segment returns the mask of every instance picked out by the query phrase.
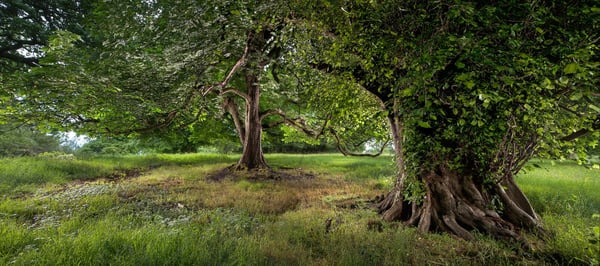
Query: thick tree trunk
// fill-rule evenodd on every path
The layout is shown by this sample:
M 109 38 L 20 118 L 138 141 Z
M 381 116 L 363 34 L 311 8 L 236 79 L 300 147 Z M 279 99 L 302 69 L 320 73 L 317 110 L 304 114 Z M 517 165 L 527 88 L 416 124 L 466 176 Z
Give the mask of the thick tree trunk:
M 403 198 L 404 179 L 400 180 L 392 191 L 377 205 L 385 221 L 400 221 L 407 225 L 416 226 L 422 232 L 446 232 L 467 240 L 474 239 L 473 231 L 490 235 L 500 239 L 513 240 L 526 244 L 520 234 L 521 230 L 542 232 L 539 219 L 525 196 L 512 180 L 505 180 L 486 188 L 477 176 L 466 174 L 461 174 L 442 163 L 437 169 L 422 175 L 419 179 L 425 188 L 425 195 L 421 202 L 408 202 Z
M 261 138 L 262 140 L 262 124 L 260 112 L 260 87 L 258 77 L 251 71 L 246 71 L 246 85 L 248 98 L 246 99 L 245 118 L 244 124 L 245 126 L 245 130 L 242 155 L 234 169 L 239 170 L 268 169 L 269 167 L 265 160 L 262 149 Z

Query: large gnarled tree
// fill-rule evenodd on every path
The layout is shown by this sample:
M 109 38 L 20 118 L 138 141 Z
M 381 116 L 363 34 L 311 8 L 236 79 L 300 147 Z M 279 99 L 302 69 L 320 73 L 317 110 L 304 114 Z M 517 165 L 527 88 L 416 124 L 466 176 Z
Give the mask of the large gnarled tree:
M 393 1 L 341 1 L 334 4 L 316 4 L 307 10 L 331 10 L 323 17 L 321 12 L 307 13 L 308 18 L 319 17 L 320 24 L 316 25 L 333 44 L 329 53 L 314 63 L 315 67 L 328 72 L 349 73 L 363 88 L 379 98 L 388 115 L 395 146 L 399 172 L 395 187 L 378 206 L 385 220 L 398 221 L 418 227 L 420 231 L 443 231 L 471 240 L 475 231 L 506 239 L 521 239 L 520 230 L 541 231 L 541 220 L 515 182 L 514 177 L 533 155 L 558 155 L 566 141 L 588 132 L 589 142 L 597 142 L 598 114 L 598 8 L 593 2 L 561 3 L 533 1 L 490 4 L 484 1 Z

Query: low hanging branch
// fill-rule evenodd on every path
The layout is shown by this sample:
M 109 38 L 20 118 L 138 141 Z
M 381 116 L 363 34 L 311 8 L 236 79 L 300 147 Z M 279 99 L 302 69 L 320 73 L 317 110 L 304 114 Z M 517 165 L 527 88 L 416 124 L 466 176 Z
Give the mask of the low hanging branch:
M 364 153 L 356 153 L 349 151 L 345 145 L 343 143 L 335 130 L 330 128 L 330 132 L 334 137 L 336 141 L 336 146 L 339 151 L 345 156 L 349 156 L 368 157 L 375 157 L 379 156 L 384 152 L 385 148 L 389 143 L 391 138 L 387 138 L 386 140 L 378 152 L 374 154 Z
M 162 128 L 166 127 L 172 124 L 176 117 L 183 111 L 188 109 L 196 95 L 196 92 L 192 90 L 187 96 L 183 102 L 183 104 L 177 108 L 167 113 L 163 113 L 164 117 L 162 122 L 143 127 L 125 130 L 117 131 L 113 131 L 108 128 L 105 129 L 109 134 L 113 134 L 117 135 L 135 133 L 146 133 Z M 194 116 L 197 118 L 199 117 L 201 112 L 200 111 Z M 101 121 L 96 119 L 92 122 L 99 122 Z M 187 124 L 194 123 L 192 122 Z
M 223 103 L 223 109 L 225 109 L 231 116 L 237 131 L 238 131 L 238 135 L 242 144 L 245 142 L 245 138 L 246 132 L 243 123 L 240 118 L 237 105 L 233 99 L 229 97 L 225 97 Z
M 566 136 L 563 136 L 560 140 L 568 142 L 584 136 L 595 130 L 600 130 L 600 113 L 596 113 L 596 118 L 592 123 L 592 125 L 588 128 L 583 128 L 576 131 Z M 585 115 L 581 113 L 575 111 L 563 105 L 559 105 L 560 108 L 574 115 L 578 118 L 583 118 Z M 598 94 L 592 93 L 591 95 L 596 97 L 600 95 L 600 94 Z M 592 100 L 588 99 L 587 101 L 591 104 L 593 104 Z
M 262 113 L 260 117 L 261 121 L 266 117 L 270 115 L 274 115 L 281 116 L 282 120 L 271 124 L 266 127 L 271 128 L 283 124 L 287 124 L 291 126 L 300 130 L 308 136 L 314 139 L 317 139 L 323 135 L 328 123 L 331 118 L 331 114 L 328 115 L 321 129 L 317 131 L 310 128 L 306 125 L 306 121 L 302 118 L 289 118 L 286 113 L 281 110 L 277 109 L 272 109 L 266 111 Z
M 279 125 L 286 124 L 291 126 L 302 131 L 303 133 L 312 138 L 317 139 L 323 135 L 324 135 L 326 129 L 329 129 L 329 132 L 333 135 L 336 142 L 336 146 L 339 151 L 345 156 L 373 157 L 376 157 L 382 154 L 390 140 L 389 137 L 383 144 L 378 152 L 374 154 L 362 153 L 355 153 L 348 150 L 341 140 L 337 133 L 333 128 L 327 127 L 328 124 L 331 119 L 331 114 L 328 114 L 327 118 L 322 126 L 318 131 L 310 128 L 307 126 L 305 120 L 301 118 L 290 118 L 282 111 L 277 109 L 265 111 L 261 116 L 261 121 L 265 117 L 271 115 L 275 115 L 279 116 L 283 119 L 274 123 L 269 124 L 268 127 L 271 128 Z
M 167 113 L 165 118 L 162 122 L 153 124 L 149 126 L 145 127 L 125 130 L 118 131 L 114 131 L 108 128 L 105 128 L 108 134 L 119 135 L 135 133 L 146 133 L 162 128 L 169 126 L 174 120 L 179 113 L 181 111 L 177 110 L 175 110 L 168 113 Z
M 596 120 L 592 123 L 591 128 L 591 129 L 586 128 L 580 129 L 568 135 L 561 138 L 562 141 L 572 141 L 580 137 L 582 137 L 590 133 L 595 130 L 600 130 L 600 114 L 598 114 Z

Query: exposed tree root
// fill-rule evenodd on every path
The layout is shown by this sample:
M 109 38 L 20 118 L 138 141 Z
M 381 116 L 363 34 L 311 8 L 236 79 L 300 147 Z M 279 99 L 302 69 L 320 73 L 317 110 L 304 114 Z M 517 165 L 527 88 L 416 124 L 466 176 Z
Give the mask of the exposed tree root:
M 235 171 L 256 171 L 269 170 L 272 168 L 263 160 L 260 162 L 255 162 L 250 164 L 248 163 L 239 162 L 236 164 L 229 167 L 230 170 Z
M 381 200 L 377 206 L 385 221 L 402 221 L 405 225 L 416 226 L 422 232 L 446 232 L 463 239 L 474 240 L 477 232 L 495 237 L 499 239 L 519 242 L 525 249 L 530 247 L 520 234 L 520 230 L 542 232 L 539 219 L 525 196 L 512 180 L 506 180 L 493 186 L 493 188 L 484 189 L 482 184 L 478 184 L 472 176 L 460 175 L 446 168 L 441 168 L 422 177 L 426 194 L 420 204 L 406 201 L 402 193 L 404 184 L 399 184 L 385 197 Z

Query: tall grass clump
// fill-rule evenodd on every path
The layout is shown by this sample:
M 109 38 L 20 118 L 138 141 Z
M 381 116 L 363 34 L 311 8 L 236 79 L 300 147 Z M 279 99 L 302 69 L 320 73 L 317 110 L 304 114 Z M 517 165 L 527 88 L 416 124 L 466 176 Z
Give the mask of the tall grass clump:
M 247 245 L 245 239 L 258 227 L 256 219 L 244 214 L 225 210 L 214 210 L 197 213 L 176 220 L 141 217 L 135 215 L 125 216 L 110 214 L 98 219 L 87 219 L 79 217 L 54 227 L 43 227 L 32 230 L 16 225 L 2 231 L 13 230 L 6 234 L 8 241 L 1 242 L 8 248 L 0 252 L 0 264 L 33 265 L 215 265 L 230 264 L 253 265 L 261 264 L 262 258 L 255 256 L 254 248 Z M 85 219 L 73 225 L 72 220 Z M 132 221 L 136 219 L 144 219 L 143 223 Z
M 523 190 L 531 200 L 535 210 L 541 213 L 550 213 L 558 215 L 565 215 L 569 214 L 582 217 L 590 217 L 595 213 L 600 213 L 600 170 L 588 168 L 577 164 L 573 162 L 559 162 L 533 161 L 538 167 L 522 173 L 517 177 L 517 181 Z

